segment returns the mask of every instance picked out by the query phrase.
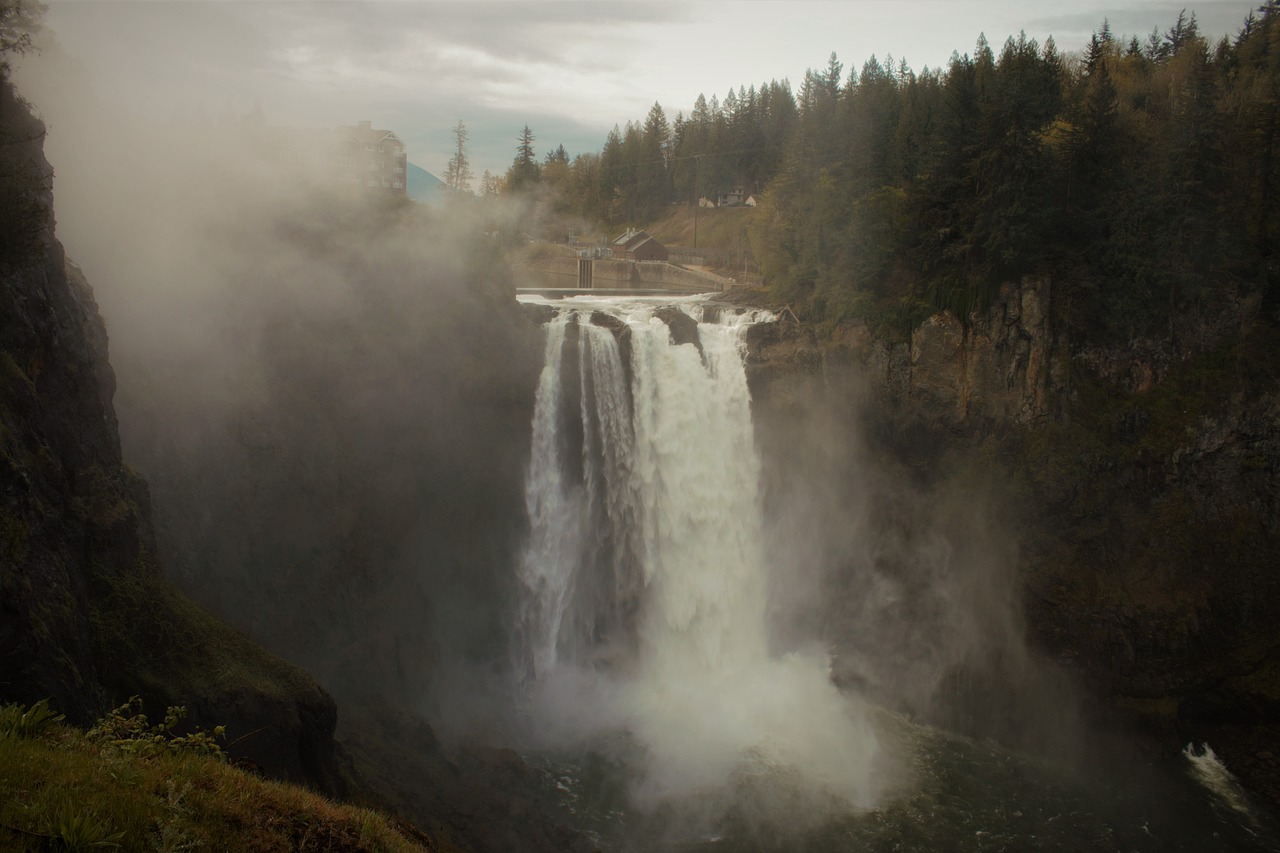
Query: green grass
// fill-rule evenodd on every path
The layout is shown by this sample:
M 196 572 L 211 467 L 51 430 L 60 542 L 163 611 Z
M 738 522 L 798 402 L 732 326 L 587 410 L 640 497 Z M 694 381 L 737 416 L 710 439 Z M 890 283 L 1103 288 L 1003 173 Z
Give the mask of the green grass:
M 549 259 L 563 257 L 575 257 L 574 253 L 569 247 L 550 243 L 534 243 L 521 246 L 513 253 L 519 260 L 527 264 Z
M 426 838 L 413 839 L 378 812 L 333 802 L 297 786 L 263 780 L 227 764 L 217 756 L 182 748 L 146 754 L 122 748 L 119 740 L 97 736 L 63 725 L 47 708 L 0 708 L 0 849 L 16 851 L 74 850 L 173 851 L 187 850 L 320 851 L 417 851 L 437 848 Z

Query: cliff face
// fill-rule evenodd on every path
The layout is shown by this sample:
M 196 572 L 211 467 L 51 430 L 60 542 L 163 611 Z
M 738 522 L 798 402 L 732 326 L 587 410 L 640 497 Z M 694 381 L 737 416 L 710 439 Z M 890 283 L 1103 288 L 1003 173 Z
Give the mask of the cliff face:
M 2 640 L 6 695 L 25 702 L 47 697 L 81 722 L 103 710 L 108 698 L 94 660 L 89 608 L 91 573 L 132 570 L 140 558 L 140 499 L 145 503 L 145 486 L 123 469 L 110 401 L 115 381 L 103 357 L 104 336 L 90 292 L 68 281 L 58 246 L 51 244 L 41 261 L 7 276 L 0 297 L 0 316 L 7 318 L 0 332 L 0 406 L 4 493 L 0 517 Z
M 269 773 L 338 794 L 346 788 L 344 765 L 332 737 L 337 718 L 333 701 L 308 675 L 267 654 L 197 608 L 162 580 L 156 565 L 147 485 L 123 463 L 113 404 L 115 378 L 107 357 L 107 335 L 90 287 L 54 237 L 50 223 L 22 259 L 8 259 L 0 287 L 0 700 L 30 703 L 45 698 L 75 721 L 86 724 L 131 695 L 141 695 L 152 714 L 170 704 L 188 706 L 193 725 L 226 725 L 233 755 L 251 759 Z M 52 174 L 41 152 L 41 129 L 5 81 L 0 92 L 0 126 L 11 158 L 17 150 L 44 175 Z
M 1017 605 L 1031 643 L 1087 681 L 1117 717 L 1139 721 L 1176 743 L 1205 738 L 1258 788 L 1280 797 L 1274 760 L 1280 741 L 1280 653 L 1273 628 L 1280 616 L 1280 581 L 1273 570 L 1280 547 L 1280 399 L 1271 324 L 1253 305 L 1233 305 L 1226 316 L 1188 319 L 1175 335 L 1178 345 L 1137 341 L 1121 346 L 1072 348 L 1060 326 L 1049 280 L 1031 279 L 1007 286 L 990 309 L 962 319 L 948 313 L 933 315 L 913 331 L 909 342 L 885 343 L 859 324 L 822 329 L 783 322 L 753 329 L 749 363 L 754 399 L 764 411 L 813 405 L 802 390 L 817 381 L 829 399 L 859 387 L 862 401 L 847 428 L 867 435 L 874 452 L 893 459 L 920 481 L 936 483 L 957 468 L 997 476 L 1004 496 L 994 508 L 1017 544 Z
M 764 380 L 799 372 L 811 372 L 855 365 L 874 390 L 876 398 L 904 418 L 955 431 L 978 432 L 988 428 L 1041 423 L 1060 410 L 1068 385 L 1070 358 L 1064 337 L 1056 333 L 1050 321 L 1052 289 L 1047 279 L 1035 277 L 1005 286 L 989 310 L 975 313 L 964 322 L 948 311 L 931 316 L 913 330 L 909 341 L 890 342 L 876 337 L 864 323 L 849 323 L 824 331 L 784 321 L 751 329 L 749 364 L 756 390 L 763 394 L 776 393 L 780 387 Z

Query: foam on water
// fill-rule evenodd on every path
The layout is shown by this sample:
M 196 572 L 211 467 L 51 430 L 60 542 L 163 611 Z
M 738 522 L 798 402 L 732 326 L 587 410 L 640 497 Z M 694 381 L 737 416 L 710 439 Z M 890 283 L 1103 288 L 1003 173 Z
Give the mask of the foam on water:
M 1218 757 L 1207 743 L 1198 744 L 1188 743 L 1183 752 L 1190 765 L 1191 775 L 1219 801 L 1233 811 L 1253 821 L 1255 817 L 1249 803 L 1247 795 L 1236 778 Z

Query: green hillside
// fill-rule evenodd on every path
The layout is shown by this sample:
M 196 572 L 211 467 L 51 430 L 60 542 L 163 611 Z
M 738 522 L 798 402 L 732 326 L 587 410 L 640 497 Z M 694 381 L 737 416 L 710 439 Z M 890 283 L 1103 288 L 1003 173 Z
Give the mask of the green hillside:
M 176 850 L 411 851 L 442 849 L 424 837 L 410 838 L 387 817 L 369 810 L 334 802 L 298 786 L 266 780 L 228 764 L 212 733 L 173 735 L 166 725 L 152 726 L 130 706 L 116 710 L 87 732 L 61 724 L 61 718 L 41 703 L 29 708 L 13 705 L 0 707 L 0 848 L 17 851 L 112 849 L 130 851 Z M 166 723 L 176 722 L 176 712 Z

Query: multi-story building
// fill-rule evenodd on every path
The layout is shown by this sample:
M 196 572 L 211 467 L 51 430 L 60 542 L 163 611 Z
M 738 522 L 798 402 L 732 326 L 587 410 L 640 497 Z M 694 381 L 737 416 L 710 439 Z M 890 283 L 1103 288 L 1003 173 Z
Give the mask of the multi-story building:
M 261 126 L 250 137 L 262 145 L 269 159 L 281 164 L 296 164 L 312 170 L 321 177 L 344 185 L 397 196 L 407 196 L 407 159 L 406 146 L 391 130 L 373 129 L 371 121 L 364 121 L 352 126 L 341 126 L 331 129 L 317 129 Z
M 362 121 L 354 126 L 341 126 L 335 129 L 334 174 L 342 182 L 403 196 L 407 194 L 407 161 L 406 146 L 392 131 L 372 128 L 370 121 Z

